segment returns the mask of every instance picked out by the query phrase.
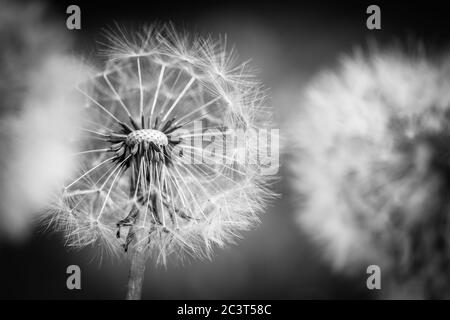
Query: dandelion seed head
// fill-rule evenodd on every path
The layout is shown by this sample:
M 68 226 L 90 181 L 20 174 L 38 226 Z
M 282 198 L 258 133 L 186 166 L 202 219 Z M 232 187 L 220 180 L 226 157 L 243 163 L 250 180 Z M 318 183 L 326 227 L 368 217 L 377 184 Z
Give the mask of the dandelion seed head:
M 343 60 L 338 71 L 322 73 L 304 92 L 299 113 L 291 133 L 295 138 L 290 167 L 293 173 L 291 180 L 293 186 L 305 199 L 299 206 L 298 220 L 302 228 L 324 247 L 325 256 L 336 269 L 347 272 L 359 272 L 370 264 L 380 265 L 386 277 L 401 285 L 412 282 L 418 283 L 423 296 L 432 293 L 442 296 L 450 291 L 435 283 L 449 274 L 443 266 L 450 260 L 448 229 L 448 147 L 448 114 L 450 103 L 447 63 L 434 61 L 421 55 L 414 56 L 392 51 L 374 53 L 367 55 L 360 52 Z
M 160 263 L 165 263 L 168 256 L 210 257 L 214 246 L 223 246 L 238 237 L 240 231 L 249 229 L 258 222 L 258 215 L 264 204 L 273 195 L 266 186 L 271 177 L 261 174 L 261 164 L 255 160 L 257 152 L 248 134 L 239 135 L 243 143 L 224 144 L 228 136 L 237 136 L 244 129 L 269 128 L 270 123 L 267 110 L 260 112 L 264 107 L 264 91 L 245 65 L 233 65 L 224 47 L 208 38 L 204 39 L 176 33 L 171 25 L 158 28 L 151 27 L 130 35 L 119 27 L 116 33 L 108 33 L 103 53 L 107 58 L 105 69 L 88 80 L 79 84 L 77 90 L 86 101 L 84 108 L 79 108 L 83 118 L 77 158 L 80 170 L 68 181 L 47 217 L 49 222 L 65 232 L 69 246 L 79 247 L 101 243 L 113 253 L 123 253 L 131 247 L 141 247 Z
M 45 206 L 53 193 L 70 173 L 72 166 L 66 155 L 72 152 L 72 147 L 66 140 L 77 135 L 71 128 L 76 124 L 78 112 L 72 112 L 74 106 L 83 100 L 72 94 L 74 84 L 81 80 L 88 69 L 83 63 L 75 60 L 69 52 L 71 40 L 52 20 L 48 19 L 45 5 L 36 2 L 28 3 L 20 3 L 9 1 L 0 1 L 0 39 L 5 45 L 0 48 L 0 72 L 2 79 L 0 86 L 0 110 L 1 122 L 0 143 L 1 153 L 0 162 L 2 169 L 0 173 L 0 237 L 20 238 L 27 235 L 39 210 Z

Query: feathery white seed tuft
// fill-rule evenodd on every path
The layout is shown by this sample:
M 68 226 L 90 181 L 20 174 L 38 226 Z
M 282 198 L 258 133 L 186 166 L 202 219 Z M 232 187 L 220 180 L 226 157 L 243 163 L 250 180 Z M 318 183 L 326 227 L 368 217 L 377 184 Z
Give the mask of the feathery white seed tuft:
M 194 38 L 177 34 L 170 25 L 160 29 L 150 28 L 132 35 L 131 40 L 124 38 L 125 31 L 121 30 L 116 34 L 109 34 L 107 47 L 108 63 L 103 71 L 86 82 L 80 83 L 77 89 L 86 102 L 85 108 L 79 106 L 84 118 L 80 144 L 83 148 L 76 155 L 81 170 L 66 183 L 63 193 L 57 196 L 48 216 L 49 222 L 65 232 L 68 245 L 78 247 L 99 243 L 111 253 L 120 253 L 132 248 L 142 248 L 163 264 L 171 253 L 180 258 L 186 253 L 195 257 L 210 257 L 214 245 L 222 246 L 233 241 L 241 231 L 249 229 L 259 221 L 258 214 L 267 200 L 274 195 L 266 186 L 272 177 L 261 174 L 262 165 L 267 162 L 263 153 L 259 155 L 253 135 L 242 135 L 240 144 L 227 144 L 226 155 L 220 154 L 226 137 L 240 133 L 244 129 L 269 129 L 267 110 L 263 108 L 264 92 L 246 65 L 234 65 L 234 57 L 226 52 L 225 47 L 209 39 Z

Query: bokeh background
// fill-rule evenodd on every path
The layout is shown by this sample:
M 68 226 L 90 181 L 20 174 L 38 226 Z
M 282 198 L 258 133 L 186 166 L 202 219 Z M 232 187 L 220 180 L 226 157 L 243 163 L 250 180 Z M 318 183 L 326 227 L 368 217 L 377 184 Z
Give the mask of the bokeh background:
M 374 45 L 381 46 L 426 47 L 430 54 L 447 49 L 450 33 L 450 24 L 444 2 L 430 1 L 413 2 L 409 1 L 374 2 L 356 1 L 296 1 L 291 3 L 280 1 L 135 1 L 38 1 L 45 6 L 48 17 L 69 38 L 74 38 L 73 53 L 84 56 L 101 64 L 101 58 L 96 56 L 97 41 L 103 40 L 101 33 L 104 28 L 113 27 L 116 22 L 128 28 L 138 28 L 141 24 L 172 21 L 177 28 L 205 35 L 227 35 L 228 43 L 234 44 L 242 61 L 250 59 L 260 71 L 260 77 L 265 85 L 271 89 L 272 97 L 270 102 L 276 110 L 276 120 L 283 134 L 283 125 L 299 106 L 299 93 L 308 81 L 320 71 L 335 66 L 342 55 L 350 54 L 357 48 L 367 49 Z M 299 201 L 291 192 L 286 182 L 285 156 L 281 155 L 280 181 L 274 186 L 281 197 L 272 203 L 262 217 L 262 223 L 257 229 L 245 233 L 237 245 L 216 251 L 213 261 L 188 261 L 183 265 L 170 262 L 167 267 L 158 267 L 148 264 L 143 295 L 144 299 L 318 299 L 377 298 L 377 294 L 367 290 L 365 268 L 356 277 L 335 272 L 321 259 L 321 249 L 312 244 L 295 223 L 294 202 Z M 62 236 L 35 228 L 28 236 L 16 241 L 2 239 L 0 243 L 0 299 L 122 299 L 126 293 L 127 266 L 123 261 L 99 257 L 95 248 L 69 252 L 64 246 Z M 66 287 L 66 267 L 72 264 L 80 265 L 82 272 L 82 290 L 69 291 Z M 73 31 L 66 30 L 66 7 L 75 3 L 81 7 L 82 30 Z M 371 31 L 366 28 L 366 9 L 369 4 L 378 4 L 381 8 L 382 29 Z M 289 148 L 289 135 L 284 141 Z M 2 42 L 0 46 L 9 46 L 8 42 Z

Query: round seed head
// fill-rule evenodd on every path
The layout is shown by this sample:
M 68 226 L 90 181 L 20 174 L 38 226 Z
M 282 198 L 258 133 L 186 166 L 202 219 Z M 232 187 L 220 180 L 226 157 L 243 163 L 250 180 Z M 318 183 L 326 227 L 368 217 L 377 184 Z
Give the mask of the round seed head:
M 68 181 L 57 203 L 52 220 L 66 232 L 69 245 L 80 247 L 99 242 L 115 253 L 127 251 L 129 246 L 143 248 L 163 264 L 170 253 L 182 258 L 185 252 L 192 256 L 209 257 L 214 245 L 222 246 L 233 241 L 240 231 L 248 229 L 258 222 L 258 215 L 266 200 L 273 195 L 266 187 L 271 177 L 261 173 L 264 161 L 253 161 L 260 156 L 252 135 L 244 133 L 244 129 L 270 128 L 266 116 L 271 112 L 263 107 L 264 92 L 247 67 L 234 65 L 234 58 L 226 53 L 223 46 L 208 39 L 195 39 L 178 35 L 170 26 L 159 30 L 150 28 L 143 33 L 132 34 L 131 42 L 121 36 L 126 32 L 108 35 L 112 49 L 108 49 L 108 62 L 101 73 L 79 85 L 78 90 L 85 99 L 82 149 L 78 155 L 80 172 Z M 225 140 L 240 134 L 239 144 L 227 144 L 226 153 L 220 152 Z

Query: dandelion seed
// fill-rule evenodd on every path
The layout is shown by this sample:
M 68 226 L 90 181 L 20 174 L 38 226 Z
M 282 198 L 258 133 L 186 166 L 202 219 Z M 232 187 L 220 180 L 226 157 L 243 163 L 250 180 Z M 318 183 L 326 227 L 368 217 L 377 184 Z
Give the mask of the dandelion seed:
M 267 199 L 273 195 L 266 186 L 271 177 L 260 174 L 260 164 L 237 158 L 226 161 L 219 155 L 207 155 L 208 161 L 193 163 L 188 157 L 205 159 L 205 144 L 200 134 L 207 128 L 234 131 L 241 128 L 268 128 L 267 118 L 258 114 L 262 92 L 245 66 L 235 67 L 220 45 L 209 40 L 192 39 L 178 34 L 169 25 L 160 30 L 152 29 L 136 34 L 131 42 L 119 34 L 109 34 L 108 55 L 109 59 L 104 71 L 78 86 L 79 93 L 87 99 L 88 107 L 80 110 L 86 119 L 81 129 L 87 135 L 76 157 L 85 168 L 68 182 L 52 213 L 52 219 L 57 227 L 66 231 L 68 245 L 82 247 L 98 241 L 114 253 L 127 252 L 131 261 L 128 298 L 140 298 L 144 264 L 148 257 L 154 257 L 158 263 L 165 263 L 170 254 L 181 258 L 186 254 L 195 257 L 210 257 L 213 245 L 222 246 L 233 240 L 239 231 L 248 229 L 259 221 L 257 215 Z M 256 157 L 257 150 L 249 149 L 250 157 Z M 190 144 L 195 140 L 199 144 L 193 149 Z

